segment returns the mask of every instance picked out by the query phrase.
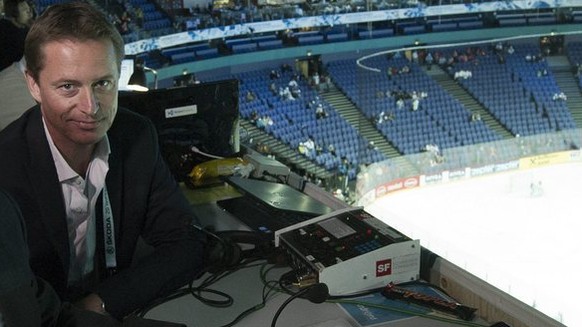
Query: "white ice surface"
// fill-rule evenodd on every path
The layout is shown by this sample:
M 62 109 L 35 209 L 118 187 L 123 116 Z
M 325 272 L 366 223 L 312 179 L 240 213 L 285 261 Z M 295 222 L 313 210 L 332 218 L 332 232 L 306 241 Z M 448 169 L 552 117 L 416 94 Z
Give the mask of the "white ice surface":
M 411 238 L 420 239 L 421 245 L 553 318 L 571 327 L 582 326 L 582 307 L 578 299 L 582 293 L 582 282 L 579 277 L 582 264 L 582 216 L 580 212 L 582 201 L 582 162 L 499 174 L 398 192 L 379 198 L 364 209 Z M 542 189 L 532 192 L 531 185 L 540 183 Z

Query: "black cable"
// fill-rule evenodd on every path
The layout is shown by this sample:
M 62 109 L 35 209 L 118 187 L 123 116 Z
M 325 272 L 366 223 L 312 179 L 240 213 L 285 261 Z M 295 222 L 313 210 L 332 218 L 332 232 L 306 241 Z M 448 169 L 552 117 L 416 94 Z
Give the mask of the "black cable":
M 163 297 L 154 300 L 149 304 L 135 312 L 134 315 L 143 318 L 150 311 L 154 308 L 165 303 L 187 295 L 191 295 L 203 303 L 212 306 L 223 307 L 227 307 L 226 303 L 229 302 L 232 304 L 233 300 L 231 296 L 223 292 L 210 289 L 208 287 L 219 280 L 243 268 L 253 267 L 256 265 L 248 265 L 257 259 L 252 260 L 247 260 L 236 267 L 228 271 L 223 271 L 217 274 L 211 275 L 204 280 L 201 285 L 194 287 L 194 280 L 190 281 L 187 288 L 181 288 Z M 201 293 L 203 292 L 217 294 L 225 297 L 226 300 L 220 301 L 208 299 L 199 294 L 197 296 L 192 292 L 197 292 Z
M 292 301 L 298 297 L 299 297 L 305 294 L 310 291 L 310 289 L 319 284 L 314 284 L 297 292 L 293 294 L 288 298 L 285 301 L 278 309 L 273 318 L 271 325 L 271 327 L 275 327 L 277 322 L 278 318 L 286 306 Z
M 210 306 L 221 307 L 229 307 L 235 300 L 229 295 L 227 293 L 209 288 L 209 286 L 226 277 L 243 268 L 248 268 L 256 266 L 249 264 L 258 260 L 258 258 L 250 258 L 243 261 L 238 265 L 232 268 L 223 270 L 208 277 L 198 286 L 193 286 L 194 280 L 189 285 L 190 294 L 203 303 Z M 225 299 L 223 300 L 215 300 L 202 296 L 202 293 L 208 293 L 221 296 Z
M 281 289 L 285 292 L 289 294 L 293 294 L 294 292 L 287 286 L 293 283 L 292 282 L 291 276 L 296 272 L 295 270 L 291 270 L 281 275 L 279 279 L 279 285 Z
M 281 291 L 274 286 L 279 282 L 274 280 L 268 281 L 266 280 L 266 276 L 270 270 L 274 269 L 277 265 L 271 265 L 271 267 L 267 269 L 264 268 L 269 264 L 267 263 L 261 263 L 260 276 L 261 280 L 263 284 L 262 302 L 258 304 L 247 309 L 239 314 L 235 319 L 228 323 L 219 327 L 229 327 L 233 326 L 252 313 L 264 308 L 268 299 L 272 294 L 274 292 Z
M 331 296 L 330 295 L 329 300 L 337 300 L 353 298 L 361 297 L 362 296 L 371 294 L 376 293 L 382 290 L 384 288 L 375 288 L 366 291 L 348 294 L 346 295 L 341 295 Z
M 208 288 L 211 285 L 234 272 L 234 271 L 238 271 L 239 267 L 236 267 L 231 270 L 223 270 L 219 272 L 213 274 L 209 276 L 198 286 L 194 286 L 194 280 L 189 284 L 189 288 L 190 294 L 204 304 L 211 306 L 218 307 L 226 307 L 231 306 L 234 300 L 231 296 L 224 292 Z M 221 296 L 225 300 L 214 300 L 203 296 L 202 293 L 208 293 Z
M 190 294 L 201 302 L 207 305 L 215 307 L 229 307 L 234 303 L 234 299 L 228 294 L 224 292 L 213 289 L 207 288 L 190 288 Z M 222 300 L 217 300 L 211 299 L 202 295 L 203 293 L 207 293 L 217 295 L 225 299 Z
M 278 309 L 275 314 L 272 321 L 271 327 L 275 327 L 278 319 L 280 315 L 284 309 L 290 302 L 299 297 L 304 298 L 308 300 L 313 303 L 319 304 L 325 302 L 329 295 L 327 285 L 323 283 L 316 283 L 318 284 L 313 284 L 293 294 L 288 298 L 285 301 Z
M 254 306 L 249 308 L 238 315 L 234 320 L 227 324 L 220 326 L 221 327 L 231 327 L 233 326 L 252 313 L 257 311 L 265 307 L 266 303 L 271 292 L 276 291 L 274 287 L 270 287 L 271 284 L 276 284 L 278 281 L 268 281 L 263 287 L 263 291 L 262 302 Z M 267 293 L 265 290 L 268 288 Z

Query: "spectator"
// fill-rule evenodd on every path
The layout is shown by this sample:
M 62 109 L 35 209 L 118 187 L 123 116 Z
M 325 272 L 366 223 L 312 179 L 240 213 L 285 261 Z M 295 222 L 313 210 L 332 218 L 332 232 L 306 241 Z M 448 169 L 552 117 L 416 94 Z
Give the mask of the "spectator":
M 420 101 L 418 97 L 413 99 L 412 100 L 412 111 L 417 111 L 420 107 Z
M 275 82 L 271 82 L 269 85 L 269 89 L 273 95 L 277 95 L 278 94 L 277 90 L 277 86 Z
M 396 107 L 397 109 L 401 109 L 404 108 L 404 101 L 400 96 L 396 101 Z
M 462 79 L 467 79 L 472 78 L 472 72 L 468 70 L 460 70 L 456 72 L 455 71 L 454 78 L 455 80 Z
M 259 118 L 259 116 L 256 110 L 253 110 L 250 115 L 250 119 L 251 123 L 255 123 L 256 125 L 256 123 Z
M 326 118 L 328 115 L 328 114 L 325 110 L 322 104 L 320 103 L 319 103 L 316 108 L 315 113 L 316 119 Z
M 266 122 L 264 117 L 262 116 L 255 119 L 256 125 L 259 129 L 264 129 L 266 126 Z
M 34 17 L 33 11 L 27 0 L 3 0 L 5 17 L 0 20 L 0 70 L 5 69 L 22 58 L 24 53 L 24 47 L 25 39 Z
M 385 113 L 385 111 L 381 111 L 379 115 L 377 116 L 376 120 L 376 124 L 379 125 L 383 124 L 385 122 L 389 122 L 394 120 L 394 114 L 390 112 L 391 113 Z
M 481 121 L 481 117 L 480 113 L 476 113 L 476 112 L 471 114 L 471 120 L 469 121 L 474 122 Z
M 331 155 L 336 156 L 336 152 L 335 147 L 334 145 L 330 143 L 327 148 L 328 151 Z
M 245 98 L 247 102 L 251 102 L 255 100 L 256 98 L 256 97 L 252 91 L 250 90 L 248 90 L 245 96 Z
M 552 97 L 553 100 L 556 101 L 567 101 L 567 97 L 565 93 L 564 92 L 560 92 L 558 93 L 554 93 L 554 95 Z
M 425 62 L 427 66 L 427 70 L 431 70 L 434 59 L 431 53 L 429 51 L 425 58 Z
M 288 86 L 284 87 L 286 88 L 280 87 L 279 92 L 279 96 L 284 100 L 291 100 L 291 101 L 295 100 L 295 98 L 291 92 L 289 87 Z
M 312 84 L 316 90 L 319 90 L 320 81 L 320 77 L 318 73 L 316 71 L 312 76 L 311 81 L 312 79 Z
M 314 140 L 310 137 L 308 137 L 306 141 L 302 142 L 299 143 L 299 153 L 303 154 L 309 158 L 313 158 L 315 154 L 315 144 Z
M 144 13 L 142 8 L 141 6 L 137 6 L 134 10 L 134 16 L 136 20 L 136 24 L 141 30 L 143 27 L 144 17 Z
M 296 79 L 295 78 L 291 78 L 288 84 L 288 86 L 290 89 L 294 89 L 299 87 L 299 86 Z
M 130 30 L 131 17 L 127 11 L 124 11 L 121 16 L 120 19 L 119 29 L 121 34 L 127 34 L 131 31 Z

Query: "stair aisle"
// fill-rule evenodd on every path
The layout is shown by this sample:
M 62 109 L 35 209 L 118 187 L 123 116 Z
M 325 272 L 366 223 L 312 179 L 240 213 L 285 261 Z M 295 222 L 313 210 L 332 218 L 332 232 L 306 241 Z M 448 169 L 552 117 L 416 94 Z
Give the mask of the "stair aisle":
M 397 166 L 401 168 L 403 172 L 403 176 L 412 176 L 417 174 L 417 170 L 412 163 L 387 141 L 381 133 L 377 129 L 343 93 L 332 83 L 329 91 L 320 95 L 350 124 L 368 141 L 373 141 L 375 145 L 378 149 L 387 159 L 391 159 Z
M 570 64 L 565 56 L 554 56 L 548 58 L 548 64 L 561 91 L 565 93 L 567 97 L 567 101 L 566 103 L 578 128 L 582 128 L 582 94 L 576 77 L 574 76 L 572 68 Z
M 357 107 L 336 87 L 332 84 L 329 91 L 321 94 L 322 98 L 327 102 L 349 123 L 368 141 L 373 141 L 375 145 L 386 158 L 391 158 L 400 156 L 400 153 L 389 143 L 385 139 L 372 123 L 361 114 Z
M 489 113 L 490 112 L 478 102 L 452 78 L 438 66 L 433 65 L 431 70 L 427 70 L 424 68 L 428 75 L 430 76 L 441 85 L 441 87 L 455 98 L 466 108 L 472 113 L 478 113 L 481 117 L 482 121 L 491 129 L 500 135 L 505 139 L 514 137 L 496 118 Z

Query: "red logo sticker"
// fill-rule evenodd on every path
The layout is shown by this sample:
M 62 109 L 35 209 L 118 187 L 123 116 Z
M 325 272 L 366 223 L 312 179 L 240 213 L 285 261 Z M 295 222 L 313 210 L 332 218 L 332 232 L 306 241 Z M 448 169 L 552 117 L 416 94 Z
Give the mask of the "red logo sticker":
M 385 260 L 377 261 L 376 264 L 376 277 L 386 276 L 387 275 L 391 275 L 392 271 L 392 261 L 391 259 L 387 259 Z

